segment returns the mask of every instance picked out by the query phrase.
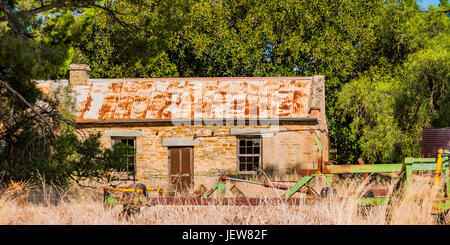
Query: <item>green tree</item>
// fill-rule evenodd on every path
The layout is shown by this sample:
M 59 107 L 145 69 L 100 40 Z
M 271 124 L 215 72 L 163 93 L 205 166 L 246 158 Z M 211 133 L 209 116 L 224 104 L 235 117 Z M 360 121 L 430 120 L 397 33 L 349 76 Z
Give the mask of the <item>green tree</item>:
M 131 32 L 118 22 L 114 22 L 114 17 L 101 9 L 86 9 L 80 12 L 76 20 L 78 28 L 83 30 L 74 44 L 75 53 L 72 62 L 89 64 L 91 71 L 90 76 L 96 78 L 121 77 L 173 77 L 179 75 L 176 66 L 169 58 L 167 51 L 173 37 L 178 32 L 186 21 L 187 7 L 190 1 L 168 0 L 144 1 L 109 1 L 104 1 L 105 6 L 118 12 L 129 25 L 141 27 Z
M 333 147 L 338 148 L 338 161 L 354 161 L 361 155 L 361 150 L 351 132 L 350 124 L 352 115 L 342 116 L 336 105 L 337 94 L 343 86 L 374 67 L 388 69 L 404 62 L 410 53 L 415 52 L 417 48 L 410 44 L 418 37 L 403 24 L 418 13 L 402 13 L 403 10 L 418 9 L 418 5 L 413 1 L 376 0 L 372 1 L 291 0 L 286 1 L 226 0 L 219 1 L 203 0 L 183 2 L 169 1 L 164 5 L 159 1 L 147 0 L 138 8 L 131 4 L 123 4 L 116 1 L 105 1 L 106 5 L 115 10 L 130 14 L 130 21 L 141 26 L 155 35 L 145 35 L 145 32 L 132 36 L 125 36 L 119 23 L 111 24 L 111 19 L 107 14 L 96 11 L 92 13 L 85 12 L 76 18 L 80 25 L 88 22 L 87 31 L 82 33 L 80 39 L 75 45 L 75 62 L 89 64 L 92 70 L 92 77 L 164 77 L 168 76 L 193 77 L 218 76 L 308 76 L 319 74 L 326 75 L 327 113 Z
M 431 13 L 420 13 L 412 12 L 408 13 L 408 20 L 401 24 L 402 36 L 408 40 L 407 46 L 410 53 L 404 62 L 394 64 L 390 66 L 375 68 L 369 72 L 360 74 L 358 78 L 345 85 L 339 95 L 338 105 L 339 111 L 344 113 L 350 125 L 350 138 L 356 142 L 362 156 L 369 161 L 377 163 L 384 162 L 401 162 L 405 156 L 420 156 L 422 129 L 430 127 L 448 127 L 450 123 L 450 98 L 449 94 L 450 80 L 450 57 L 449 53 L 450 43 L 450 31 L 448 17 L 443 11 L 448 10 L 448 4 L 441 2 L 440 8 Z
M 376 0 L 372 1 L 293 0 L 285 1 L 227 0 L 217 1 L 209 0 L 187 1 L 175 0 L 115 1 L 111 0 L 43 1 L 1 0 L 0 5 L 0 42 L 1 120 L 0 135 L 5 149 L 19 153 L 26 142 L 43 138 L 53 147 L 61 146 L 60 159 L 71 158 L 88 163 L 82 152 L 71 149 L 74 156 L 63 152 L 65 141 L 81 147 L 84 143 L 74 141 L 73 120 L 69 119 L 71 112 L 59 99 L 44 97 L 34 86 L 31 79 L 56 79 L 65 77 L 69 63 L 87 63 L 92 68 L 91 75 L 96 78 L 111 77 L 274 76 L 308 76 L 319 74 L 326 76 L 327 113 L 332 146 L 338 149 L 338 162 L 354 162 L 360 155 L 372 162 L 398 161 L 406 154 L 417 154 L 420 146 L 420 132 L 423 127 L 448 127 L 448 17 L 449 1 L 442 1 L 438 9 L 420 10 L 415 1 Z M 44 163 L 50 166 L 65 165 L 63 160 L 51 159 Z M 30 164 L 16 163 L 15 158 L 4 161 L 8 166 L 26 166 Z M 54 137 L 64 135 L 63 131 L 68 133 L 60 142 Z M 59 155 L 49 148 L 44 154 Z M 94 148 L 96 144 L 85 142 Z
M 374 68 L 353 81 L 345 85 L 343 91 L 339 94 L 338 101 L 339 109 L 346 115 L 350 115 L 350 140 L 356 143 L 361 153 L 361 157 L 371 163 L 388 162 L 394 159 L 399 161 L 402 150 L 402 133 L 397 123 L 395 116 L 395 98 L 399 85 L 396 79 L 390 76 L 390 72 Z
M 117 12 L 109 9 L 103 5 L 103 1 L 85 0 L 73 1 L 53 0 L 49 1 L 17 0 L 0 0 L 0 176 L 0 180 L 17 179 L 29 179 L 36 181 L 42 176 L 47 180 L 59 184 L 67 184 L 70 178 L 83 177 L 103 177 L 107 172 L 123 169 L 124 161 L 120 160 L 121 149 L 101 150 L 98 136 L 93 135 L 84 139 L 78 136 L 74 126 L 73 107 L 70 98 L 63 98 L 68 91 L 52 96 L 46 96 L 35 87 L 34 79 L 55 79 L 64 77 L 73 55 L 72 42 L 80 29 L 75 24 L 75 13 L 83 8 L 97 8 L 108 13 L 126 29 L 137 29 L 137 27 L 128 24 L 117 16 Z

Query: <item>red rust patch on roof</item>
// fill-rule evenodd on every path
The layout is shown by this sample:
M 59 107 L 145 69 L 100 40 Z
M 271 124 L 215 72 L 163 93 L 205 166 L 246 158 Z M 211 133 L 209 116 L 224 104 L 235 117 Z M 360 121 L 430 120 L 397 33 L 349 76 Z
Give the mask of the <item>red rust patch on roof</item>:
M 79 114 L 78 121 L 113 120 L 155 119 L 164 119 L 177 118 L 181 119 L 198 118 L 256 118 L 261 116 L 265 118 L 303 118 L 308 117 L 308 102 L 310 98 L 312 79 L 299 77 L 289 78 L 183 78 L 120 80 L 89 80 L 87 86 L 73 86 L 74 91 L 78 93 L 77 100 Z M 43 84 L 39 86 L 45 91 L 48 86 Z
M 91 95 L 88 95 L 87 99 L 84 101 L 83 106 L 82 105 L 83 111 L 81 113 L 80 118 L 84 118 L 83 117 L 86 111 L 88 111 L 90 109 L 93 99 Z
M 108 90 L 109 90 L 113 93 L 120 93 L 120 92 L 122 88 L 124 83 L 122 82 L 113 82 L 108 85 Z

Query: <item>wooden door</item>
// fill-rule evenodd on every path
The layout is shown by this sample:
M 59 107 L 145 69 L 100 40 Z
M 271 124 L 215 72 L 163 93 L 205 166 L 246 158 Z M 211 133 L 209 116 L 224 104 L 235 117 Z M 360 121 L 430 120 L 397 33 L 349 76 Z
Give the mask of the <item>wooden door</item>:
M 190 187 L 191 184 L 193 184 L 193 147 L 174 147 L 169 149 L 169 178 L 170 182 L 176 189 L 176 191 L 183 191 Z

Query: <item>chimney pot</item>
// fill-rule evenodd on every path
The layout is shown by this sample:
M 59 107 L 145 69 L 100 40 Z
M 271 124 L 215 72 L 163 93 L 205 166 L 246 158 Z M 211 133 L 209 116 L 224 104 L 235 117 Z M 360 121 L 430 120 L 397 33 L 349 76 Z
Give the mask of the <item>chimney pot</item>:
M 310 111 L 310 117 L 313 118 L 319 118 L 320 116 L 320 109 L 316 108 L 312 108 Z

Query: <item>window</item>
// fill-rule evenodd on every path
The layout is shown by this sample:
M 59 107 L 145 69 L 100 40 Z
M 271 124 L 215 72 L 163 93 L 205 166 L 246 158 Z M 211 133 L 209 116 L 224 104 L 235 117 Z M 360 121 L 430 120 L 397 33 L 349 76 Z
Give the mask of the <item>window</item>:
M 257 137 L 239 137 L 238 140 L 238 170 L 237 172 L 241 174 L 254 174 L 261 169 L 261 138 Z
M 123 157 L 127 158 L 126 159 L 126 164 L 127 166 L 126 171 L 129 172 L 135 171 L 135 138 L 113 137 L 112 140 L 114 145 L 121 142 L 130 146 L 131 146 L 131 149 L 127 148 L 127 151 Z

